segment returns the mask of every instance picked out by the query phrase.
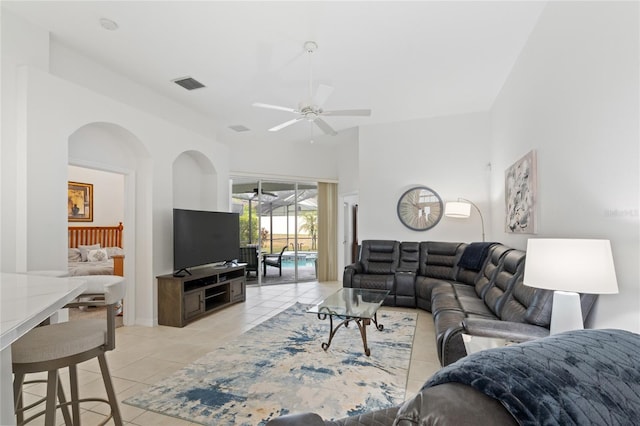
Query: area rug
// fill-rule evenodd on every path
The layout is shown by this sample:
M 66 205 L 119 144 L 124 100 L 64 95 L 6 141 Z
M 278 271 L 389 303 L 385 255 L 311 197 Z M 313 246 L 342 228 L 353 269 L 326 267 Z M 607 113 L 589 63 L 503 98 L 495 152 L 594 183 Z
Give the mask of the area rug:
M 372 354 L 368 357 L 364 354 L 362 340 L 357 326 L 353 324 L 339 330 L 326 352 L 320 347 L 329 338 L 329 322 L 306 312 L 307 305 L 296 304 L 286 310 L 246 332 L 231 342 L 215 350 L 139 394 L 123 402 L 144 409 L 206 425 L 263 425 L 269 420 L 284 414 L 311 411 L 316 412 L 326 419 L 334 419 L 392 406 L 403 402 L 416 322 L 416 314 L 391 311 L 378 311 L 378 322 L 385 326 L 381 332 L 372 325 L 367 327 L 367 340 Z

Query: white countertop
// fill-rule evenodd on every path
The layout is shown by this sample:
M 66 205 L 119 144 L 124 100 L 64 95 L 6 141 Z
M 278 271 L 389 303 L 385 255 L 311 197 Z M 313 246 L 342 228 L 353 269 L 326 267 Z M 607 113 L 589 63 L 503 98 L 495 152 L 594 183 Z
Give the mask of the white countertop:
M 0 389 L 0 424 L 6 425 L 15 424 L 15 418 L 13 411 L 12 397 L 6 397 L 12 394 L 12 382 L 11 344 L 23 335 L 56 312 L 83 292 L 87 286 L 82 278 L 56 278 L 34 275 L 7 273 L 0 273 L 0 342 L 1 374 L 0 381 L 2 385 Z
M 71 300 L 83 292 L 86 283 L 80 278 L 55 278 L 35 275 L 0 273 L 0 350 L 4 349 L 25 333 L 53 314 Z

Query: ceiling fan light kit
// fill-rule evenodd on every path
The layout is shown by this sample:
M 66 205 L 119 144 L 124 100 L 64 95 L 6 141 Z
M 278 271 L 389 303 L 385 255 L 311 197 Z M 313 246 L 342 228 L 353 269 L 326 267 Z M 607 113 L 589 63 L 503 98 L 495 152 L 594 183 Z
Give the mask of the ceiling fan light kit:
M 322 109 L 322 106 L 334 90 L 331 86 L 320 84 L 316 90 L 315 95 L 312 96 L 313 81 L 312 74 L 311 59 L 310 61 L 309 100 L 298 103 L 298 109 L 258 102 L 252 104 L 255 107 L 277 110 L 294 113 L 297 117 L 268 129 L 271 132 L 276 132 L 304 120 L 314 124 L 326 134 L 333 136 L 338 133 L 322 118 L 326 116 L 371 116 L 371 109 L 339 110 L 326 111 Z M 316 51 L 318 47 L 317 43 L 313 41 L 305 41 L 303 48 L 310 55 Z

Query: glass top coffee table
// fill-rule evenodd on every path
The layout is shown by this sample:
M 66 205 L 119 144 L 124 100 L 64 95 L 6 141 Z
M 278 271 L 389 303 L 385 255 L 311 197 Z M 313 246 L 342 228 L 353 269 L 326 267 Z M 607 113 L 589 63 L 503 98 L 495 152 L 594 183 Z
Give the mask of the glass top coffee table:
M 344 325 L 346 328 L 351 321 L 356 323 L 358 327 L 362 338 L 365 355 L 370 356 L 370 350 L 367 344 L 366 331 L 366 326 L 373 322 L 378 330 L 382 331 L 384 327 L 377 322 L 377 312 L 389 292 L 388 290 L 372 290 L 353 288 L 342 288 L 318 304 L 308 309 L 307 313 L 317 314 L 319 319 L 324 320 L 329 318 L 330 324 L 330 333 L 328 342 L 322 344 L 322 348 L 326 351 L 330 346 L 333 338 L 339 328 Z M 334 317 L 341 322 L 334 327 Z

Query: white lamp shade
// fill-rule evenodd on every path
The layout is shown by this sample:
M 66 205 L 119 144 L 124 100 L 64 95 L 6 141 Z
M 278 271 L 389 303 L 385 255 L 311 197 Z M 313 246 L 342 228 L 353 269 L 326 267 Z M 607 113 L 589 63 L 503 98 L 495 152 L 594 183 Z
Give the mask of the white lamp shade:
M 471 204 L 463 202 L 447 202 L 445 206 L 445 210 L 444 215 L 448 217 L 461 218 L 469 218 L 471 210 Z
M 528 241 L 523 283 L 528 286 L 544 289 L 595 294 L 607 294 L 618 293 L 618 288 L 611 249 L 609 240 L 575 239 L 529 239 Z

